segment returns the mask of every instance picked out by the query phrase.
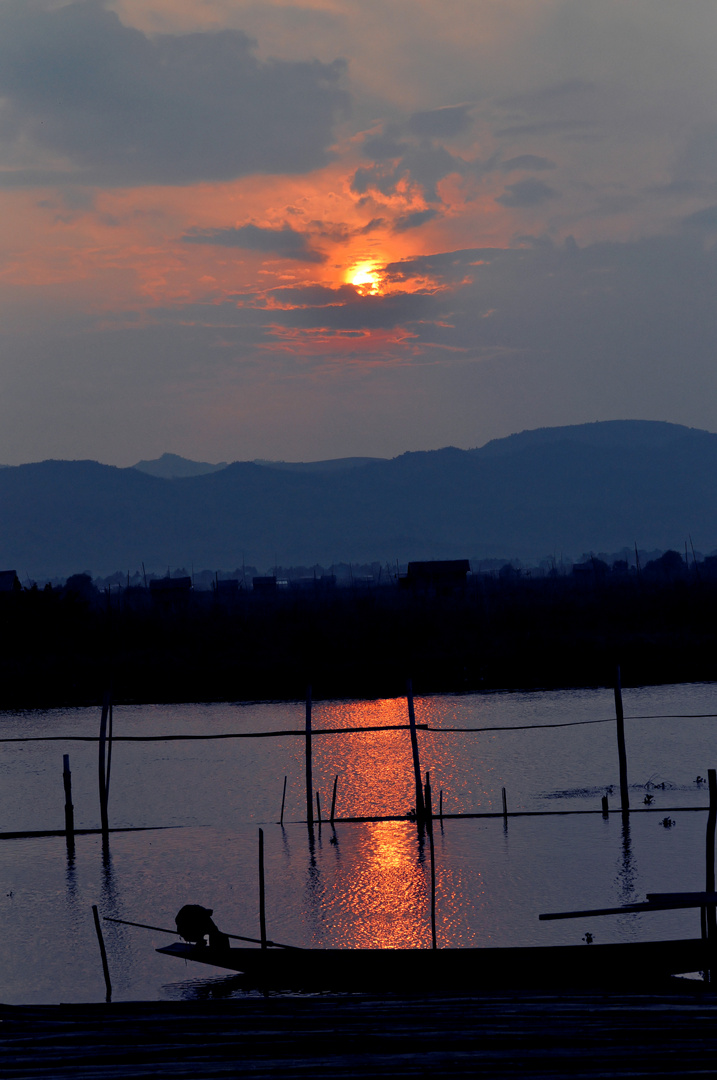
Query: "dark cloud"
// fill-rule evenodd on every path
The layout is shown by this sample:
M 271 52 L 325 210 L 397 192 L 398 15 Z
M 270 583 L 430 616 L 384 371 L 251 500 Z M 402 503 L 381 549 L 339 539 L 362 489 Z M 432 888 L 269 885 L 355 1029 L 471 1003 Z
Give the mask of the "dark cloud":
M 511 137 L 527 135 L 543 135 L 557 133 L 564 133 L 568 135 L 579 134 L 595 127 L 595 121 L 577 118 L 562 120 L 551 120 L 521 123 L 494 130 L 495 137 Z
M 238 228 L 192 229 L 180 239 L 184 242 L 229 247 L 237 247 L 262 252 L 279 254 L 283 257 L 313 263 L 324 262 L 325 256 L 311 248 L 305 235 L 294 230 L 287 225 L 280 229 L 264 228 L 249 224 Z
M 320 308 L 340 304 L 350 304 L 356 302 L 360 299 L 360 295 L 352 285 L 345 285 L 337 288 L 315 285 L 313 286 L 283 287 L 270 290 L 269 295 L 279 303 L 287 306 Z
M 333 122 L 348 100 L 341 86 L 343 63 L 261 61 L 253 54 L 253 42 L 238 30 L 149 37 L 123 23 L 98 0 L 84 0 L 58 8 L 31 0 L 6 0 L 0 7 L 0 96 L 3 100 L 0 136 L 18 155 L 28 145 L 44 156 L 61 156 L 69 162 L 64 171 L 26 164 L 15 178 L 21 183 L 76 182 L 98 185 L 179 184 L 232 178 L 253 173 L 298 173 L 311 170 L 327 162 Z M 11 173 L 4 172 L 5 187 L 13 182 Z
M 542 181 L 533 178 L 529 178 L 507 186 L 503 194 L 496 198 L 496 202 L 511 208 L 526 208 L 540 205 L 547 201 L 556 197 L 558 193 Z
M 439 202 L 437 183 L 450 174 L 463 173 L 469 168 L 462 158 L 452 155 L 443 146 L 427 144 L 416 145 L 405 142 L 394 144 L 398 154 L 382 155 L 377 164 L 357 169 L 352 180 L 351 189 L 360 196 L 374 190 L 386 196 L 394 195 L 402 182 L 418 188 L 426 201 Z M 377 147 L 374 139 L 367 144 L 367 153 Z
M 523 154 L 502 162 L 500 166 L 501 171 L 507 172 L 518 171 L 538 171 L 551 170 L 557 168 L 556 163 L 544 157 L 532 154 Z
M 431 138 L 449 138 L 470 129 L 473 121 L 470 115 L 471 104 L 464 104 L 417 112 L 412 115 L 406 125 L 407 130 L 415 136 Z
M 440 216 L 439 210 L 433 209 L 427 209 L 425 210 L 412 212 L 402 216 L 397 219 L 394 224 L 393 231 L 397 233 L 404 232 L 411 229 L 419 227 Z
M 581 98 L 597 89 L 593 82 L 579 78 L 574 78 L 542 86 L 527 93 L 523 93 L 504 98 L 496 103 L 501 107 L 520 107 L 530 111 L 547 107 L 553 108 L 556 102 L 574 101 L 576 97 Z

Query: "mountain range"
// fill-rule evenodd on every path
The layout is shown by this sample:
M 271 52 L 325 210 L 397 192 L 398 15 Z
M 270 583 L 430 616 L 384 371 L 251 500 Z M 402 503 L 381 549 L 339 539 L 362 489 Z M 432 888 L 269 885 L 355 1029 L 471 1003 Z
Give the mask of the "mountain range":
M 196 463 L 171 455 L 123 469 L 90 461 L 47 461 L 0 469 L 0 568 L 15 568 L 23 579 L 61 576 L 80 571 L 103 574 L 146 567 L 147 572 L 194 565 L 195 569 L 231 569 L 245 562 L 266 570 L 275 566 L 452 558 L 537 560 L 551 555 L 578 558 L 584 551 L 612 552 L 635 543 L 646 549 L 683 548 L 688 538 L 705 553 L 717 547 L 717 434 L 663 422 L 624 420 L 524 431 L 468 451 L 454 448 L 406 453 L 393 459 L 351 458 L 309 463 L 266 462 Z

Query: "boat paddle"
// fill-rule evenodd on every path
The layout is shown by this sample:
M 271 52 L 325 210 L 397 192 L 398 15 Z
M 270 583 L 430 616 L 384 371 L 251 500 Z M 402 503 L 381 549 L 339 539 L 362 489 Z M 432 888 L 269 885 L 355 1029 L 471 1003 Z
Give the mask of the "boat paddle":
M 179 936 L 178 931 L 121 919 L 105 916 L 103 916 L 104 921 L 109 921 L 115 923 L 166 933 L 173 934 Z M 261 939 L 232 934 L 226 934 L 225 936 L 231 939 L 254 943 L 258 944 L 262 944 Z M 301 951 L 302 947 L 288 945 L 267 940 L 265 944 L 269 947 L 273 947 L 285 949 L 292 949 Z

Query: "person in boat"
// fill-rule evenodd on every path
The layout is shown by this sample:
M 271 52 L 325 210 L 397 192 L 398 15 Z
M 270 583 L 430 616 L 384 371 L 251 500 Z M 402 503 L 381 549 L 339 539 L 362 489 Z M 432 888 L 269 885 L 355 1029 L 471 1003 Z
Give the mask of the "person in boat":
M 218 929 L 212 918 L 213 909 L 207 909 L 200 905 L 190 904 L 182 907 L 175 918 L 178 933 L 185 941 L 198 945 L 205 945 L 205 937 L 208 937 L 209 947 L 222 950 L 229 948 L 229 937 Z

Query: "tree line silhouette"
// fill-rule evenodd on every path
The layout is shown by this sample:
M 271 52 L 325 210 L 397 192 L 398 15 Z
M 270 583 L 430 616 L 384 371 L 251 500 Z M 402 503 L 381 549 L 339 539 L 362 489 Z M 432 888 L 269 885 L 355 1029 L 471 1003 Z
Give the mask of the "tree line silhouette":
M 633 685 L 717 679 L 717 568 L 710 559 L 689 564 L 676 552 L 668 552 L 638 569 L 588 560 L 579 571 L 532 577 L 507 564 L 497 573 L 473 573 L 462 588 L 408 588 L 396 578 L 378 584 L 361 577 L 341 588 L 326 578 L 264 593 L 245 589 L 152 593 L 142 586 L 98 590 L 88 575 L 74 575 L 61 587 L 19 587 L 0 594 L 0 623 L 5 644 L 0 657 L 0 707 L 7 709 L 95 703 L 111 687 L 115 701 L 144 702 L 298 699 L 310 682 L 317 697 L 389 697 L 403 694 L 409 676 L 417 693 L 606 685 L 619 663 L 626 683 Z

